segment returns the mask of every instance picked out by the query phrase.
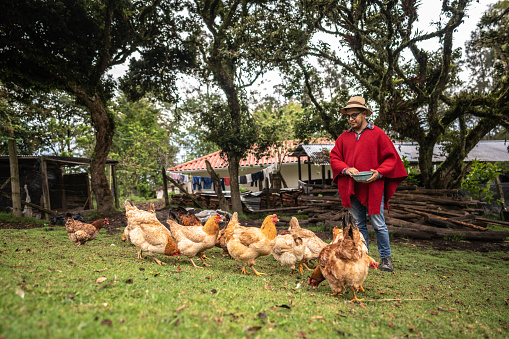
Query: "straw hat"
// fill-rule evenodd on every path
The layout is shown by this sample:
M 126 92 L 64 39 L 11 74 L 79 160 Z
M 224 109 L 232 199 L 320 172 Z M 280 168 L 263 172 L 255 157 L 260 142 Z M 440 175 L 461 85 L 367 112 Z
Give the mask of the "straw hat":
M 341 114 L 346 114 L 346 109 L 353 108 L 361 108 L 365 110 L 364 113 L 367 116 L 371 115 L 372 112 L 366 107 L 364 98 L 360 96 L 355 96 L 350 98 L 348 102 L 346 107 L 340 109 Z

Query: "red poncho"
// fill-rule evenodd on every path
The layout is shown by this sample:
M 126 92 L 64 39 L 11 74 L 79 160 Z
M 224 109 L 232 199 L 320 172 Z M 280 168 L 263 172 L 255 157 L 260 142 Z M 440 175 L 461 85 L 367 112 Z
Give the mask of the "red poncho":
M 346 131 L 339 136 L 330 154 L 330 159 L 334 182 L 337 182 L 343 207 L 351 208 L 350 195 L 355 195 L 361 204 L 368 207 L 369 215 L 380 213 L 381 202 L 384 195 L 384 206 L 388 209 L 388 202 L 394 193 L 399 183 L 404 180 L 407 176 L 403 163 L 390 139 L 380 128 L 373 126 L 373 130 L 366 128 L 357 141 L 355 133 Z M 341 175 L 341 171 L 348 167 L 354 167 L 360 171 L 377 170 L 384 178 L 367 184 L 358 182 L 349 176 Z

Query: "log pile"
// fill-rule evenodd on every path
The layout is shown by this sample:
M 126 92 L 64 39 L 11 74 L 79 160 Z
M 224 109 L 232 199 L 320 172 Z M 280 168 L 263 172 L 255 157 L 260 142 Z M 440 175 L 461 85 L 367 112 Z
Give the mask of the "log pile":
M 509 236 L 509 232 L 500 231 L 491 231 L 487 228 L 488 224 L 493 224 L 507 227 L 509 231 L 509 222 L 505 221 L 486 219 L 483 215 L 482 202 L 474 200 L 463 200 L 458 197 L 458 190 L 444 189 L 425 189 L 404 185 L 399 187 L 395 194 L 390 201 L 390 213 L 384 212 L 389 231 L 397 236 L 403 236 L 411 238 L 424 239 L 444 238 L 448 239 L 502 242 Z M 304 226 L 310 224 L 324 224 L 330 228 L 339 225 L 342 217 L 347 211 L 341 204 L 341 200 L 336 189 L 323 189 L 315 188 L 307 195 L 302 194 L 297 199 L 298 206 L 279 209 L 266 209 L 258 212 L 265 213 L 275 212 L 282 215 L 307 214 L 309 219 L 299 222 Z
M 393 235 L 421 239 L 425 239 L 446 238 L 444 239 L 502 242 L 509 236 L 509 221 L 492 220 L 484 217 L 482 207 L 484 203 L 476 200 L 465 200 L 458 197 L 458 190 L 448 189 L 425 189 L 402 184 L 390 200 L 390 213 L 384 212 L 389 230 Z M 316 187 L 305 195 L 302 190 L 287 192 L 262 194 L 259 213 L 276 213 L 283 216 L 308 214 L 308 220 L 300 220 L 300 224 L 304 227 L 311 224 L 324 224 L 331 229 L 340 224 L 343 214 L 348 212 L 342 205 L 337 189 Z M 211 209 L 218 208 L 217 198 L 193 195 L 205 206 Z M 172 197 L 172 203 L 189 206 L 193 206 L 192 200 L 184 196 L 176 194 Z M 507 227 L 507 231 L 492 231 L 487 228 L 489 224 Z M 291 219 L 279 218 L 283 224 Z M 269 200 L 269 207 L 267 207 L 267 196 Z

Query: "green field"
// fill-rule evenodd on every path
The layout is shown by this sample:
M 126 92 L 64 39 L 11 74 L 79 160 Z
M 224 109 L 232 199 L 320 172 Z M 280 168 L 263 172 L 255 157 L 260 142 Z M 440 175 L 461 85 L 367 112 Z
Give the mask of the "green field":
M 208 252 L 210 268 L 194 269 L 187 258 L 161 258 L 167 265 L 159 266 L 150 257 L 140 261 L 136 256 L 136 248 L 120 241 L 120 234 L 108 235 L 101 231 L 97 239 L 79 247 L 69 241 L 63 227 L 45 228 L 25 230 L 0 229 L 0 338 L 85 338 L 90 337 L 113 338 L 152 338 L 163 337 L 196 338 L 248 337 L 273 338 L 333 338 L 338 336 L 387 338 L 412 337 L 438 338 L 509 337 L 509 275 L 508 254 L 501 252 L 482 253 L 463 251 L 440 252 L 410 243 L 394 244 L 393 249 L 394 273 L 371 270 L 364 284 L 365 292 L 357 295 L 366 300 L 361 303 L 348 302 L 352 297 L 351 291 L 339 298 L 328 295 L 330 289 L 325 281 L 315 290 L 307 285 L 308 272 L 302 276 L 280 266 L 271 256 L 258 259 L 257 269 L 269 275 L 262 277 L 240 275 L 240 263 L 222 256 L 222 251 L 216 248 Z M 371 255 L 378 259 L 375 244 Z

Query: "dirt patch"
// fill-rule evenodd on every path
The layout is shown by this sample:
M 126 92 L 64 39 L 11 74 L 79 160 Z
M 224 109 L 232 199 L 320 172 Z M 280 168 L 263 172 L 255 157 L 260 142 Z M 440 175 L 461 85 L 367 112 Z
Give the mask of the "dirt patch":
M 483 252 L 498 251 L 509 252 L 509 242 L 495 243 L 468 241 L 451 241 L 440 239 L 426 240 L 402 238 L 391 238 L 391 243 L 408 243 L 441 251 L 458 250 L 468 250 L 476 252 Z M 108 216 L 109 224 L 105 228 L 107 234 L 120 234 L 128 223 L 124 212 L 118 212 Z M 20 223 L 16 224 L 0 223 L 0 229 L 28 229 L 46 227 L 43 225 L 29 225 Z M 156 217 L 165 225 L 168 213 L 168 209 L 160 209 L 164 206 L 164 202 L 156 203 Z M 241 219 L 240 222 L 242 226 L 259 227 L 262 222 L 258 220 L 248 219 Z M 331 236 L 330 232 L 315 232 L 322 240 L 330 240 Z M 137 207 L 144 210 L 148 210 L 150 204 L 146 203 L 135 203 Z M 63 227 L 63 225 L 51 225 L 48 227 Z M 376 241 L 376 239 L 370 237 L 370 241 Z M 90 220 L 84 219 L 88 222 L 92 222 L 95 220 Z

